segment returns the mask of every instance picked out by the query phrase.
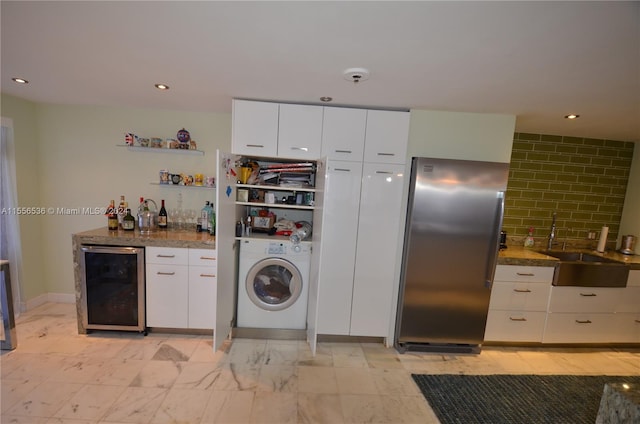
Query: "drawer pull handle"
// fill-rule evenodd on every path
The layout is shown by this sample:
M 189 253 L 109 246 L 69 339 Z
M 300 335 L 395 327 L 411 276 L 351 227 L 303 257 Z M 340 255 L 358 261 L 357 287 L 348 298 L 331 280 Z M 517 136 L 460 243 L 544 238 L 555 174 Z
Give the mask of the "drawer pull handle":
M 523 273 L 517 272 L 516 274 L 519 276 L 525 276 L 532 277 L 536 275 L 533 273 Z
M 264 147 L 264 145 L 256 144 L 246 144 L 247 147 L 251 147 L 262 148 Z
M 216 260 L 216 258 L 214 257 L 209 257 L 201 256 L 200 259 L 203 260 Z
M 335 168 L 335 171 L 348 172 L 352 171 L 350 169 L 342 168 Z
M 514 289 L 515 292 L 522 293 L 529 293 L 532 291 L 528 289 Z
M 576 323 L 581 324 L 590 324 L 593 322 L 589 320 L 575 320 Z
M 527 321 L 527 319 L 523 317 L 518 318 L 510 317 L 508 318 L 512 321 L 523 322 Z
M 169 255 L 157 254 L 157 257 L 162 258 L 173 258 L 176 256 L 174 255 Z
M 395 154 L 394 153 L 390 153 L 378 152 L 377 155 L 380 156 L 395 156 Z
M 376 174 L 393 174 L 393 172 L 387 171 L 376 171 Z
M 213 274 L 200 274 L 200 277 L 210 277 L 214 278 L 217 276 Z
M 585 297 L 595 297 L 598 295 L 594 293 L 580 293 L 580 296 Z
M 335 150 L 336 153 L 347 153 L 349 154 L 353 152 L 350 150 Z
M 289 149 L 294 150 L 298 150 L 306 152 L 309 150 L 307 147 L 292 147 Z
M 157 272 L 158 275 L 166 275 L 170 276 L 175 275 L 175 272 Z

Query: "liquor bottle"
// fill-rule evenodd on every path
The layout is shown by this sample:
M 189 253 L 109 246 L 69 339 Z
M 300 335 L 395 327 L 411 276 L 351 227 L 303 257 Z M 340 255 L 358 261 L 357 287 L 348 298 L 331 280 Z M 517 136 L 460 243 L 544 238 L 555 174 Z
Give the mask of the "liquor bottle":
M 121 194 L 120 198 L 120 202 L 117 209 L 118 225 L 118 226 L 121 230 L 123 227 L 123 219 L 126 213 L 127 203 L 126 205 L 125 196 Z
M 211 235 L 215 235 L 216 225 L 216 216 L 215 211 L 214 204 L 212 201 L 210 205 L 209 224 L 209 234 Z
M 163 198 L 161 201 L 161 206 L 160 210 L 158 214 L 158 227 L 162 229 L 166 229 L 168 225 L 167 222 L 167 212 L 165 206 L 165 201 Z
M 209 222 L 209 201 L 205 201 L 207 202 L 203 208 L 202 207 L 200 220 L 201 224 L 201 229 L 200 231 L 204 232 L 208 232 Z
M 107 211 L 108 217 L 108 229 L 111 231 L 117 231 L 118 229 L 118 217 L 116 211 L 115 205 L 115 201 L 111 199 L 109 207 Z
M 124 231 L 133 231 L 135 228 L 135 219 L 132 215 L 131 213 L 131 209 L 127 208 L 125 216 L 123 218 L 122 226 Z

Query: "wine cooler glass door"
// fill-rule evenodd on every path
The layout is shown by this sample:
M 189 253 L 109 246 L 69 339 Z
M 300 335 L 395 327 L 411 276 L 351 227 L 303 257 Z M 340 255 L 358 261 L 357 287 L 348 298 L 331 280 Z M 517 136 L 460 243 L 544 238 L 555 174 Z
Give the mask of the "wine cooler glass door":
M 145 331 L 144 291 L 144 248 L 93 246 L 82 246 L 82 267 L 84 307 L 85 329 Z

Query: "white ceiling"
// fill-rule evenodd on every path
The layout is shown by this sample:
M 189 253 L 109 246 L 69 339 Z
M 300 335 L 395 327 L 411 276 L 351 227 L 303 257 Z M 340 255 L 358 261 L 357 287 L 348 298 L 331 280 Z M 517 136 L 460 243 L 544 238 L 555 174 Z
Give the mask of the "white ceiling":
M 197 111 L 230 112 L 233 97 L 319 104 L 320 96 L 331 96 L 338 105 L 510 114 L 517 115 L 516 131 L 620 140 L 640 141 L 640 2 L 397 2 L 256 2 L 168 1 L 112 2 L 1 1 L 1 92 L 34 101 L 61 104 L 103 105 Z M 344 69 L 363 66 L 372 72 L 369 80 L 356 85 L 343 79 Z M 19 76 L 30 80 L 28 85 L 17 85 L 9 79 Z M 172 88 L 161 93 L 152 86 L 161 81 Z M 581 118 L 572 122 L 562 118 L 568 113 L 579 113 Z

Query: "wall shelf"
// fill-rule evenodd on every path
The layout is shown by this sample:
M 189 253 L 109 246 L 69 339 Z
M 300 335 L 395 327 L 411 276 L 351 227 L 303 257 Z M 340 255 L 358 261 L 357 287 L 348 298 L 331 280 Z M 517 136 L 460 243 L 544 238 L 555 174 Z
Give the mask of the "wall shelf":
M 148 147 L 136 146 L 122 145 L 118 144 L 117 147 L 123 147 L 130 151 L 141 152 L 148 152 L 167 153 L 189 155 L 204 155 L 204 151 L 191 149 L 176 149 L 164 148 Z
M 316 192 L 316 188 L 310 188 L 290 186 L 270 185 L 259 185 L 241 184 L 237 184 L 236 187 L 239 188 L 248 188 L 264 190 L 269 191 L 276 191 L 297 192 Z
M 202 189 L 215 190 L 216 188 L 217 187 L 191 185 L 169 184 L 161 184 L 158 182 L 150 182 L 151 185 L 155 185 L 163 187 L 177 188 L 198 189 Z
M 236 201 L 236 204 L 239 205 L 254 207 L 259 207 L 287 209 L 309 210 L 313 210 L 316 208 L 313 206 L 300 205 L 281 203 L 273 203 L 251 202 L 244 202 Z

